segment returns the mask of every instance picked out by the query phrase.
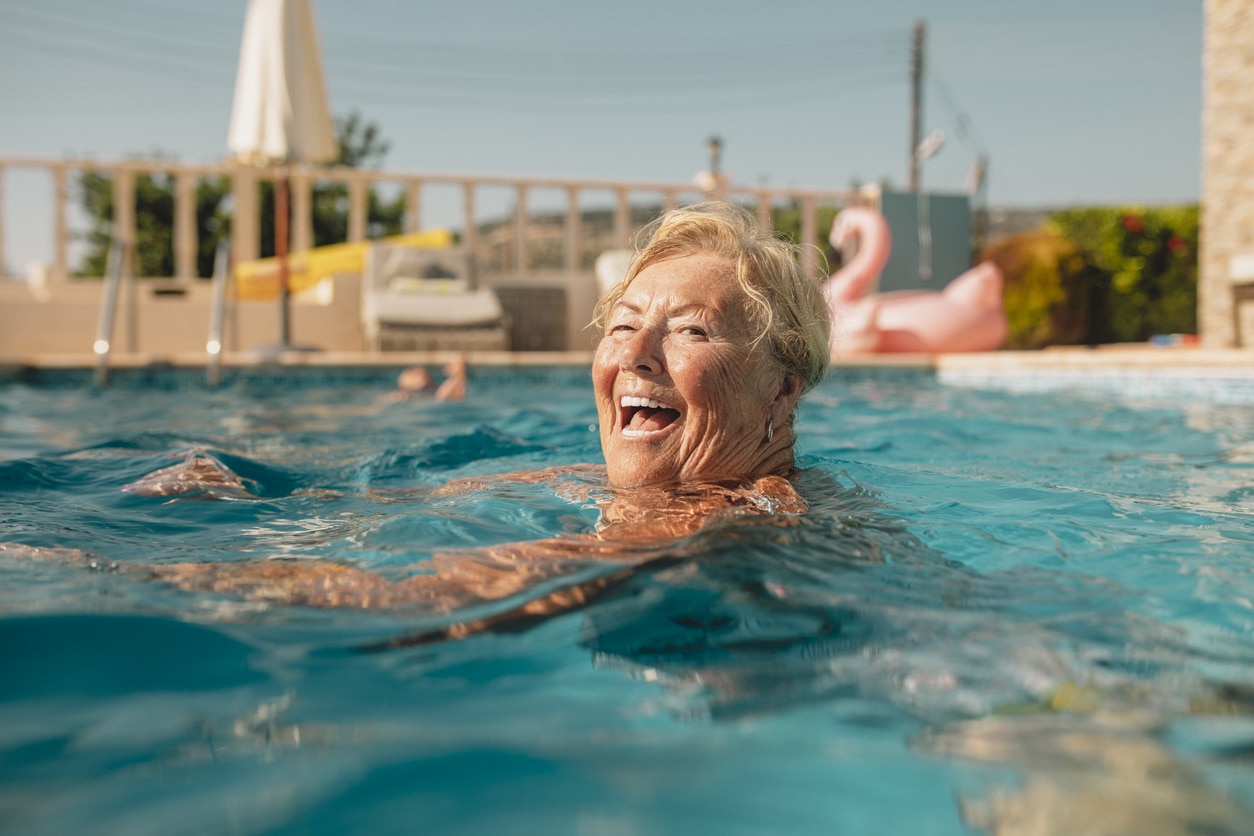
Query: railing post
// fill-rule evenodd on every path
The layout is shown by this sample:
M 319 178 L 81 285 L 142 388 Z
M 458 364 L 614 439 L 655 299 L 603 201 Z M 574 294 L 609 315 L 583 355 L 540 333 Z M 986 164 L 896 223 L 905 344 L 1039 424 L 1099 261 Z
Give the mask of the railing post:
M 304 252 L 313 248 L 314 236 L 312 217 L 312 181 L 308 171 L 293 169 L 291 181 L 292 213 L 292 241 L 291 252 Z
M 464 211 L 464 224 L 462 240 L 462 245 L 473 259 L 477 246 L 477 229 L 475 219 L 475 181 L 465 181 L 463 185 Z
M 815 248 L 815 243 L 817 239 L 817 218 L 815 202 L 813 195 L 803 195 L 801 202 L 802 207 L 800 243 L 802 247 L 801 254 L 801 259 L 803 274 L 808 276 L 813 274 L 817 268 L 817 260 Z
M 348 182 L 349 206 L 348 241 L 353 242 L 365 241 L 366 237 L 368 214 L 367 191 L 365 181 L 359 176 L 353 176 Z
M 770 192 L 764 190 L 757 193 L 757 204 L 756 211 L 759 226 L 764 229 L 773 229 L 772 204 L 772 196 Z
M 128 246 L 135 241 L 135 172 L 129 168 L 119 167 L 114 170 L 113 197 L 114 208 L 113 227 L 113 236 Z
M 627 249 L 630 244 L 630 207 L 628 189 L 621 187 L 616 190 L 617 197 L 614 218 L 614 237 L 615 247 L 619 249 Z
M 528 230 L 527 203 L 528 186 L 519 183 L 516 187 L 517 203 L 517 210 L 515 220 L 514 243 L 514 255 L 516 272 L 520 274 L 527 272 L 528 266 L 527 258 L 528 254 L 527 237 Z
M 67 167 L 63 164 L 56 164 L 53 169 L 54 190 L 53 275 L 54 281 L 65 282 L 69 276 L 68 265 L 69 236 L 66 209 L 69 198 Z
M 421 232 L 421 199 L 422 179 L 411 178 L 407 180 L 405 185 L 406 193 L 405 228 L 407 232 Z
M 174 239 L 175 277 L 180 280 L 194 280 L 197 276 L 196 254 L 197 248 L 195 192 L 196 182 L 194 175 L 187 170 L 179 170 L 175 176 Z
M 253 169 L 241 166 L 230 171 L 233 211 L 231 241 L 232 253 L 232 263 L 235 265 L 256 260 L 259 256 L 260 244 L 258 194 L 256 173 Z
M 580 271 L 582 264 L 582 234 L 581 225 L 582 215 L 579 204 L 579 186 L 567 186 L 568 204 L 566 218 L 566 246 L 565 261 L 567 270 L 572 273 Z
M 7 260 L 5 256 L 5 250 L 4 233 L 5 227 L 3 207 L 4 207 L 4 184 L 5 166 L 0 163 L 0 274 L 5 273 L 7 266 Z

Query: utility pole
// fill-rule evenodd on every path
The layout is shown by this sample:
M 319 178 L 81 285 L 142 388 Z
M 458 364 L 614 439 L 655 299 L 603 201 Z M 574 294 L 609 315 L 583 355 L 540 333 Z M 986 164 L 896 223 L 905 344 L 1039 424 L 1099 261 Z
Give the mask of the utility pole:
M 918 149 L 921 142 L 922 96 L 922 87 L 924 60 L 925 24 L 921 21 L 917 21 L 913 29 L 911 69 L 911 105 L 909 158 L 909 191 L 918 191 L 920 163 Z

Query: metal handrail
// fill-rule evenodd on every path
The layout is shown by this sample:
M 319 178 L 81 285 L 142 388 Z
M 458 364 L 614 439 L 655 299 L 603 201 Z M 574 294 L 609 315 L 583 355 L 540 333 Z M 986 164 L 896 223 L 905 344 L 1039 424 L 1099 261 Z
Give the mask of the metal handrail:
M 221 355 L 224 347 L 223 341 L 225 318 L 226 290 L 230 275 L 230 240 L 225 238 L 220 241 L 216 251 L 210 319 L 209 333 L 206 346 L 207 356 L 206 374 L 208 387 L 217 387 L 221 379 Z
M 104 293 L 98 322 L 97 337 L 92 349 L 97 356 L 95 379 L 96 386 L 105 386 L 108 381 L 108 366 L 117 307 L 117 300 L 124 268 L 129 262 L 128 256 L 129 242 L 115 238 L 111 242 L 107 264 Z

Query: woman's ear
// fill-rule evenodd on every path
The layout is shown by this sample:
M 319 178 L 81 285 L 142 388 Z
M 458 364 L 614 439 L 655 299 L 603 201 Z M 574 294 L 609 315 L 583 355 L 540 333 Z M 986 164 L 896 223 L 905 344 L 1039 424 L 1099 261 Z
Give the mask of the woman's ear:
M 777 394 L 771 405 L 770 410 L 771 419 L 774 426 L 783 426 L 796 407 L 802 390 L 802 382 L 800 377 L 793 375 L 786 375 L 783 379 Z

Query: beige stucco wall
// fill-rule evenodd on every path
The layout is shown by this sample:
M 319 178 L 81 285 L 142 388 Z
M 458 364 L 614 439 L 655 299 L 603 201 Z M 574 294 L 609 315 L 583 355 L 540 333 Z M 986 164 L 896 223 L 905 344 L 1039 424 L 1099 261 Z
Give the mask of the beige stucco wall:
M 90 354 L 100 324 L 103 280 L 65 280 L 41 286 L 0 281 L 0 358 L 11 360 L 49 356 Z M 209 331 L 214 288 L 209 281 L 177 282 L 140 280 L 132 287 L 123 286 L 119 294 L 111 342 L 113 358 L 137 355 L 154 358 L 204 354 Z M 361 352 L 369 349 L 361 320 L 361 276 L 354 273 L 339 273 L 329 287 L 323 286 L 308 297 L 294 296 L 291 309 L 291 339 L 294 344 L 314 347 L 330 352 Z M 559 328 L 558 350 L 588 351 L 593 347 L 594 335 L 587 327 L 591 321 L 598 288 L 593 274 L 556 271 L 480 276 L 482 284 L 499 292 L 507 290 L 560 289 L 563 302 L 552 327 Z M 277 301 L 234 302 L 226 308 L 224 352 L 246 352 L 279 342 L 279 309 Z M 156 292 L 178 288 L 183 291 L 175 296 Z
M 1227 347 L 1235 344 L 1231 287 L 1234 281 L 1254 282 L 1254 0 L 1205 0 L 1203 96 L 1203 144 L 1201 240 L 1198 323 L 1203 342 L 1208 347 Z M 1242 306 L 1242 333 L 1245 346 L 1254 345 L 1254 303 Z
M 0 356 L 15 358 L 63 354 L 90 354 L 99 326 L 103 282 L 98 280 L 72 280 L 38 288 L 15 282 L 0 283 Z M 209 334 L 212 292 L 209 281 L 183 285 L 185 292 L 178 296 L 154 293 L 155 282 L 138 282 L 133 293 L 125 286 L 119 294 L 111 342 L 114 355 L 140 354 L 152 356 L 204 353 Z M 335 351 L 361 351 L 365 348 L 360 323 L 360 281 L 357 275 L 336 276 L 334 292 L 319 299 L 294 299 L 291 310 L 292 342 Z M 276 343 L 279 335 L 278 302 L 239 302 L 228 307 L 225 351 L 239 351 Z

